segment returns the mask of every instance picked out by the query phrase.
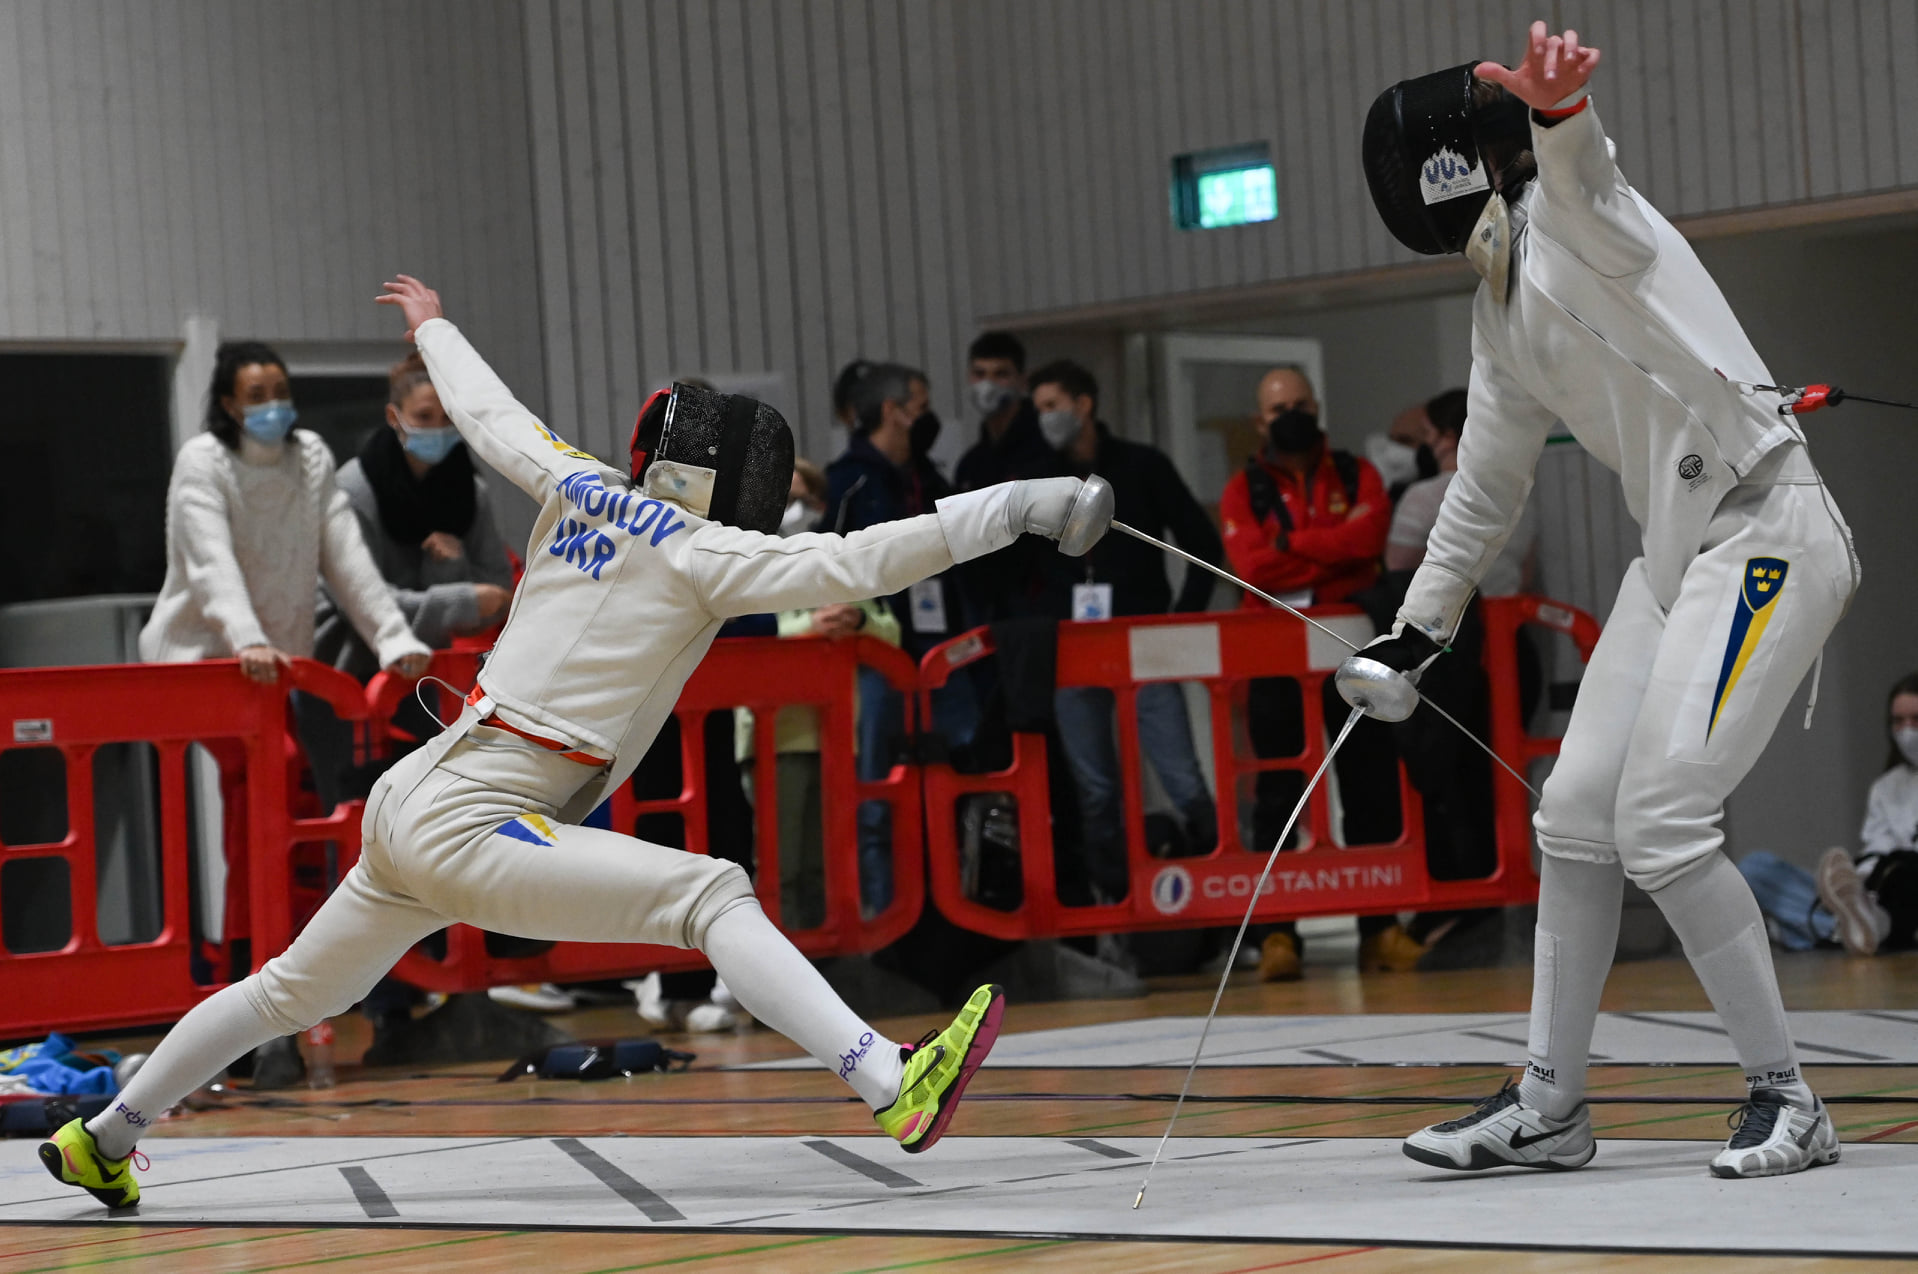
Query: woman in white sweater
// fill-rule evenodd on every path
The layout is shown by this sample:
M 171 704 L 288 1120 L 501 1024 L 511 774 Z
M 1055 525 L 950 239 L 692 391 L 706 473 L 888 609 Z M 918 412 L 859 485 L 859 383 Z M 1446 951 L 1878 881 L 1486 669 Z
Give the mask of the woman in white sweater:
M 151 663 L 237 657 L 246 676 L 261 683 L 277 681 L 279 664 L 312 654 L 318 584 L 321 577 L 385 669 L 415 676 L 424 671 L 430 651 L 415 638 L 366 547 L 348 500 L 335 481 L 334 463 L 325 442 L 310 431 L 292 429 L 295 418 L 285 364 L 271 347 L 255 342 L 229 342 L 220 346 L 207 406 L 206 433 L 188 442 L 177 455 L 167 497 L 167 573 L 155 608 L 139 639 L 140 656 Z

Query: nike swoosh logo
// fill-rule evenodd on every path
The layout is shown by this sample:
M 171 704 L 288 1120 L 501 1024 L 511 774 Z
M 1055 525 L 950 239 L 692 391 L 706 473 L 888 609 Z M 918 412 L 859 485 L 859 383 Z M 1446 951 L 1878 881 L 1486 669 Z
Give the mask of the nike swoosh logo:
M 1815 1123 L 1806 1128 L 1795 1140 L 1801 1149 L 1808 1149 L 1814 1139 L 1817 1128 Z
M 935 1045 L 936 1053 L 932 1063 L 920 1075 L 911 1086 L 901 1091 L 898 1100 L 902 1099 L 915 1089 L 924 1084 L 937 1072 L 944 1059 L 946 1050 L 944 1045 Z
M 1559 1135 L 1562 1130 L 1551 1130 L 1536 1135 L 1526 1136 L 1521 1131 L 1515 1130 L 1509 1140 L 1510 1147 L 1515 1150 L 1520 1150 Z

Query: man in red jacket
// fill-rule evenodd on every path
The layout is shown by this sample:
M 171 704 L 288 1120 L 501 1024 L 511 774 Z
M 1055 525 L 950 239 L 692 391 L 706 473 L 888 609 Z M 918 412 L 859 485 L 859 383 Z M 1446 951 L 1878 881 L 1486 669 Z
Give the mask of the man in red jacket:
M 1318 405 L 1310 382 L 1297 368 L 1275 368 L 1262 379 L 1257 395 L 1266 443 L 1226 485 L 1220 502 L 1225 550 L 1234 572 L 1255 586 L 1300 607 L 1344 601 L 1376 581 L 1393 511 L 1382 479 L 1371 462 L 1331 448 L 1318 424 Z M 1336 762 L 1344 809 L 1343 838 L 1348 845 L 1394 841 L 1401 828 L 1395 756 L 1388 727 L 1368 719 L 1353 732 Z M 1257 679 L 1248 687 L 1247 726 L 1256 756 L 1294 757 L 1304 750 L 1304 718 L 1300 684 L 1289 678 Z M 1266 850 L 1278 837 L 1303 788 L 1304 776 L 1295 770 L 1261 772 L 1256 782 L 1253 824 L 1257 851 Z M 1387 916 L 1361 918 L 1361 969 L 1401 969 L 1413 966 L 1424 949 Z M 1291 980 L 1301 975 L 1300 946 L 1295 926 L 1287 922 L 1264 937 L 1260 969 L 1266 981 Z M 1346 714 L 1327 680 L 1327 720 L 1340 720 Z M 1260 609 L 1268 604 L 1247 593 L 1241 605 Z

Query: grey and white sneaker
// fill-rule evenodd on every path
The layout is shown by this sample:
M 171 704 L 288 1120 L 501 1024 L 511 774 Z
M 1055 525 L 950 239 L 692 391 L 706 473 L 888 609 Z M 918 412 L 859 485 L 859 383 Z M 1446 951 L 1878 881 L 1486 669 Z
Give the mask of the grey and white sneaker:
M 1820 900 L 1836 919 L 1838 937 L 1848 953 L 1857 956 L 1873 955 L 1892 927 L 1889 915 L 1869 893 L 1849 853 L 1843 847 L 1833 847 L 1820 858 L 1815 879 Z
M 1405 1156 L 1430 1166 L 1471 1171 L 1507 1166 L 1559 1169 L 1582 1168 L 1596 1153 L 1588 1107 L 1582 1102 L 1568 1119 L 1557 1120 L 1521 1103 L 1518 1086 L 1509 1079 L 1497 1094 L 1479 1103 L 1471 1114 L 1426 1128 L 1406 1138 L 1402 1148 Z
M 1790 1104 L 1782 1094 L 1771 1089 L 1757 1089 L 1731 1117 L 1735 1129 L 1725 1148 L 1710 1163 L 1711 1174 L 1723 1178 L 1746 1178 L 1789 1174 L 1839 1160 L 1840 1144 L 1827 1110 L 1822 1101 L 1810 1112 Z

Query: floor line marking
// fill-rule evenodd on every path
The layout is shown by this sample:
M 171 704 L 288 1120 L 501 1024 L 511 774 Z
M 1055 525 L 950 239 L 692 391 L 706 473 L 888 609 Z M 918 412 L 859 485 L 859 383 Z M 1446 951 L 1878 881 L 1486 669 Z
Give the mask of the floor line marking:
M 924 1184 L 891 1168 L 867 1158 L 825 1139 L 808 1139 L 801 1144 L 829 1159 L 891 1189 L 922 1188 Z
M 1529 1041 L 1478 1030 L 1467 1030 L 1459 1033 L 1466 1036 L 1490 1041 L 1521 1048 L 1529 1048 Z
M 32 1270 L 17 1271 L 16 1274 L 55 1274 L 73 1269 L 107 1265 L 134 1259 L 143 1259 L 150 1256 L 169 1257 L 180 1254 L 283 1238 L 309 1236 L 323 1231 L 315 1228 L 305 1228 L 217 1241 L 169 1249 L 160 1253 L 138 1252 L 121 1253 L 75 1263 L 65 1262 Z M 82 1222 L 79 1224 L 111 1224 L 100 1222 Z
M 1614 1016 L 1646 1024 L 1712 1034 L 1724 1038 L 1729 1038 L 1728 1032 L 1719 1027 L 1701 1023 L 1668 1020 L 1644 1012 L 1617 1011 Z
M 1117 1159 L 1138 1159 L 1136 1154 L 1091 1138 L 1065 1138 L 1066 1143 L 1105 1157 Z
M 1912 1121 L 1893 1126 L 1856 1140 L 1863 1142 L 1874 1142 L 1882 1139 L 1913 1128 L 1918 1128 L 1918 1121 Z
M 590 1274 L 631 1274 L 635 1272 L 697 1262 L 750 1255 L 765 1252 L 821 1243 L 843 1241 L 846 1235 L 818 1235 L 776 1243 L 762 1244 L 720 1252 L 692 1254 L 587 1272 Z
M 146 1192 L 178 1186 L 232 1180 L 240 1178 L 356 1163 L 367 1163 L 416 1156 L 527 1142 L 539 1139 L 528 1135 L 476 1141 L 460 1139 L 456 1144 L 341 1159 L 323 1162 L 290 1164 L 279 1167 L 251 1169 L 202 1177 L 144 1183 L 142 1189 Z M 0 1208 L 72 1200 L 71 1193 L 16 1200 L 0 1200 Z
M 1354 1247 L 1332 1252 L 1322 1253 L 1251 1267 L 1243 1267 L 1225 1274 L 1256 1274 L 1261 1271 L 1290 1267 L 1354 1255 L 1377 1252 L 1385 1249 L 1377 1246 Z
M 953 1254 L 875 1267 L 865 1267 L 856 1271 L 848 1271 L 847 1274 L 886 1274 L 891 1271 L 922 1268 L 927 1266 L 973 1260 L 1064 1246 L 1069 1240 L 1046 1240 L 1021 1244 L 979 1252 Z
M 72 1251 L 80 1248 L 128 1241 L 134 1239 L 199 1232 L 207 1230 L 208 1226 L 191 1226 L 174 1229 L 151 1231 L 139 1231 L 107 1239 L 92 1239 L 81 1242 L 8 1252 L 0 1252 L 0 1260 L 58 1251 Z
M 338 1168 L 352 1191 L 356 1200 L 369 1218 L 387 1218 L 399 1216 L 398 1211 L 388 1196 L 362 1165 L 349 1165 Z
M 652 1221 L 658 1222 L 687 1220 L 683 1214 L 660 1196 L 577 1139 L 578 1138 L 552 1138 L 550 1142 Z
M 1348 1055 L 1321 1048 L 1307 1048 L 1298 1050 L 1307 1055 L 1319 1057 L 1340 1063 L 1359 1063 L 1361 1059 Z

